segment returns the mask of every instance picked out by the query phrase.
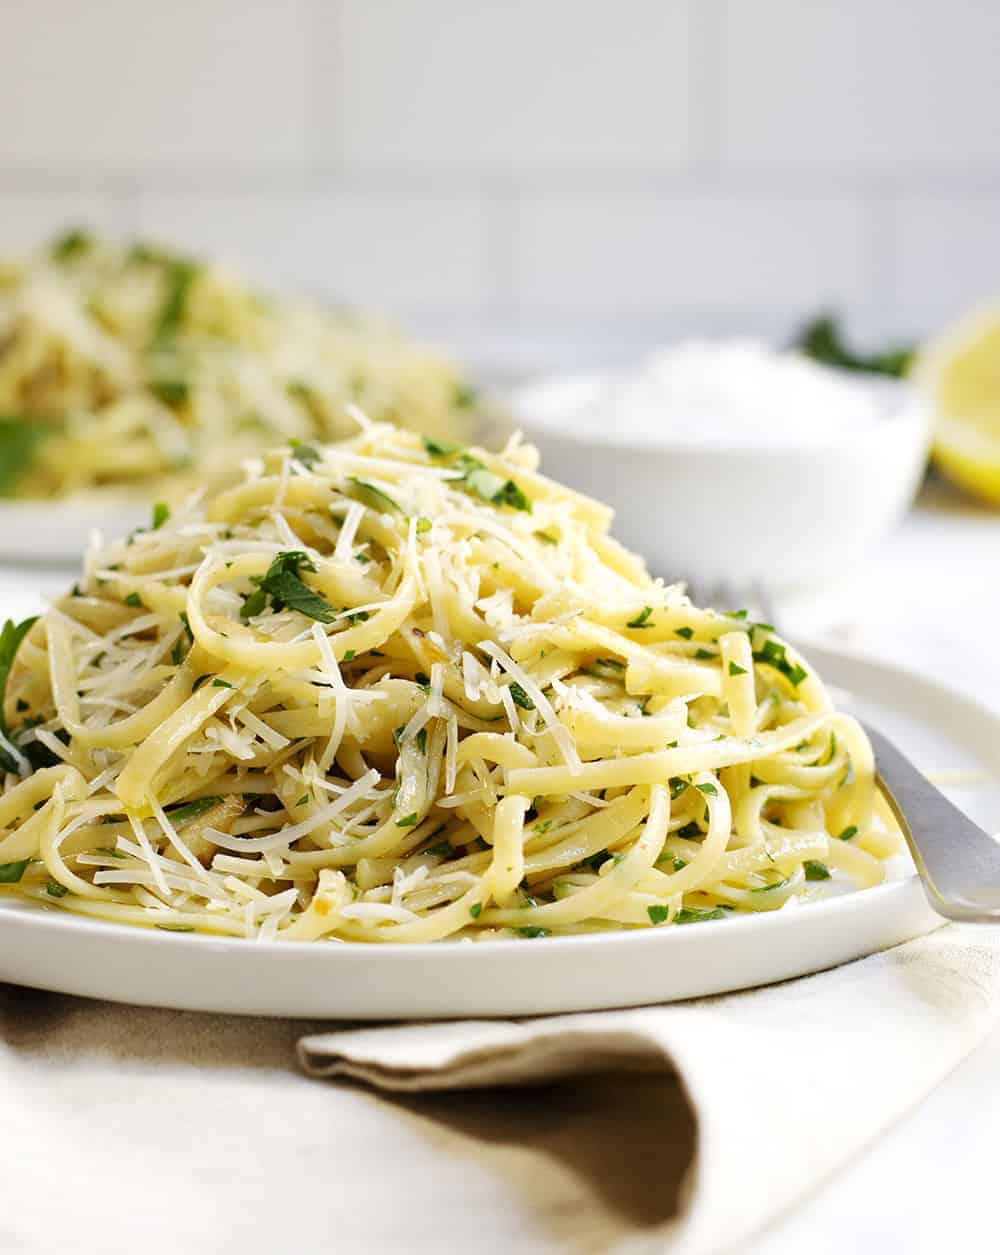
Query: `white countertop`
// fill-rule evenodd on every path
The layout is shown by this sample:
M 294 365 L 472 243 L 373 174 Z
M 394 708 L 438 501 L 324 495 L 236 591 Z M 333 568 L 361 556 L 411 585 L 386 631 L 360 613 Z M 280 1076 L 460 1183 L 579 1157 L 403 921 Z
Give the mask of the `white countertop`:
M 752 1255 L 823 1255 L 840 1251 L 930 1253 L 989 1233 L 993 1220 L 996 1146 L 1000 1143 L 1000 1028 L 907 1118 L 810 1200 L 752 1245 Z M 961 501 L 942 486 L 933 483 L 924 489 L 919 506 L 857 576 L 852 594 L 821 635 L 832 644 L 858 649 L 927 673 L 995 707 L 1000 707 L 1000 512 L 992 514 Z M 21 616 L 41 609 L 41 597 L 62 590 L 73 578 L 64 571 L 29 566 L 18 570 L 0 567 L 0 606 L 4 615 Z M 862 1065 L 845 1058 L 845 1068 Z
M 976 1249 L 989 1249 L 994 1219 L 997 1147 L 1000 1143 L 1000 1028 L 913 1112 L 809 1202 L 751 1246 L 752 1255 L 839 1255 L 842 1251 L 920 1255 L 974 1243 Z M 946 489 L 933 484 L 924 489 L 919 507 L 884 546 L 860 581 L 866 598 L 858 623 L 849 632 L 831 632 L 831 638 L 933 675 L 996 708 L 1000 705 L 1000 517 L 961 502 Z M 861 1061 L 844 1060 L 844 1067 L 863 1066 Z

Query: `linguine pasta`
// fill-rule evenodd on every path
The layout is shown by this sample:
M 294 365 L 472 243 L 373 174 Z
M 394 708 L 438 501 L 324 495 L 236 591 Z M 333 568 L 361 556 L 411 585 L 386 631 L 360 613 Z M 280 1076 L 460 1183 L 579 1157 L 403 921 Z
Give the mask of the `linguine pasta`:
M 475 397 L 452 365 L 436 352 L 407 340 L 370 318 L 261 294 L 225 269 L 141 244 L 122 247 L 73 231 L 22 264 L 0 264 L 0 496 L 51 497 L 102 486 L 141 487 L 154 483 L 159 495 L 182 498 L 196 484 L 227 481 L 242 458 L 289 439 L 330 440 L 352 433 L 349 406 L 359 404 L 374 417 L 439 436 L 464 432 Z
M 364 421 L 360 435 L 340 445 L 277 450 L 249 466 L 243 483 L 172 515 L 157 506 L 149 528 L 89 553 L 82 582 L 36 623 L 7 628 L 0 649 L 11 669 L 4 705 L 5 784 L 0 799 L 0 875 L 6 890 L 56 908 L 129 924 L 267 938 L 419 943 L 453 937 L 521 937 L 690 923 L 791 905 L 841 881 L 862 887 L 879 882 L 900 838 L 875 790 L 871 748 L 856 721 L 834 710 L 818 677 L 767 625 L 693 606 L 681 589 L 650 580 L 641 563 L 608 536 L 609 510 L 538 475 L 535 451 L 514 441 L 498 456 Z

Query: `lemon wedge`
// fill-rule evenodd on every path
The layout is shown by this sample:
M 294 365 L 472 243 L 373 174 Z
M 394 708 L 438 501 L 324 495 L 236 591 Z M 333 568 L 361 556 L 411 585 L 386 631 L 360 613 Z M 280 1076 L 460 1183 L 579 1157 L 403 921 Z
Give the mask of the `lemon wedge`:
M 976 311 L 922 350 L 912 372 L 913 380 L 930 395 L 935 413 L 933 459 L 943 474 L 959 486 L 989 502 L 1000 505 L 1000 309 Z

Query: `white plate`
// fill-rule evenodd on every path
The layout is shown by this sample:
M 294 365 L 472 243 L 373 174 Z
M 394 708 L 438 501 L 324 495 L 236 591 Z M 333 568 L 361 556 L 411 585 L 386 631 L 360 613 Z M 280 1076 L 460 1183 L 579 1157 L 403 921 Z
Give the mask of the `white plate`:
M 173 934 L 81 919 L 56 910 L 0 898 L 0 980 L 73 994 L 172 1008 L 277 1016 L 371 1019 L 527 1015 L 645 1004 L 711 994 L 779 981 L 853 960 L 930 931 L 942 922 L 928 907 L 917 878 L 908 874 L 881 886 L 818 903 L 706 925 L 532 940 L 402 945 L 247 942 L 233 939 Z M 922 677 L 876 663 L 818 649 L 808 653 L 828 682 L 850 692 L 851 706 L 878 723 L 927 770 L 982 769 L 976 788 L 950 791 L 962 807 L 991 830 L 1000 825 L 1000 719 Z
M 41 562 L 80 569 L 90 533 L 96 529 L 109 539 L 123 535 L 150 521 L 151 498 L 108 490 L 72 496 L 56 500 L 0 500 L 0 560 L 18 563 Z

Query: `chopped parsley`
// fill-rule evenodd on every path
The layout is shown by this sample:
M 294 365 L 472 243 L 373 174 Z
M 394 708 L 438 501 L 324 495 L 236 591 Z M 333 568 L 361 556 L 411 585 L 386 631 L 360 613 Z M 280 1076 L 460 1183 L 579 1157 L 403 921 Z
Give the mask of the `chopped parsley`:
M 763 641 L 760 649 L 754 650 L 753 655 L 755 660 L 772 666 L 788 679 L 793 688 L 797 688 L 801 682 L 807 678 L 808 672 L 799 664 L 793 664 L 786 658 L 786 647 L 780 642 L 768 638 Z
M 469 912 L 470 916 L 474 919 L 478 919 L 482 912 L 482 903 L 477 903 L 470 907 Z
M 141 608 L 143 605 L 140 595 L 136 592 L 130 592 L 124 599 L 124 604 L 133 608 Z
M 671 779 L 669 783 L 670 795 L 671 800 L 676 800 L 689 786 L 689 781 L 680 777 L 676 777 Z
M 222 796 L 208 796 L 178 806 L 167 808 L 165 812 L 175 828 L 179 828 L 200 817 L 222 802 Z
M 37 446 L 48 433 L 43 425 L 15 415 L 2 415 L 0 419 L 0 496 L 9 496 L 13 494 L 23 474 L 33 462 Z
M 150 390 L 155 397 L 171 408 L 179 407 L 188 401 L 190 393 L 190 385 L 185 379 L 164 377 L 151 380 L 148 385 Z
M 522 686 L 513 680 L 509 685 L 509 689 L 510 695 L 515 705 L 525 710 L 535 710 L 535 704 L 525 691 Z
M 733 661 L 729 661 L 728 672 L 730 676 L 734 676 L 747 674 L 747 669 Z
M 56 880 L 50 877 L 47 882 L 46 887 L 46 893 L 50 896 L 57 898 L 61 898 L 67 895 L 69 891 L 67 887 Z
M 396 821 L 396 826 L 402 828 L 416 827 L 419 822 L 419 817 L 418 813 L 414 812 Z
M 421 728 L 416 735 L 416 743 L 420 753 L 426 753 L 426 749 L 427 733 L 426 728 Z
M 304 794 L 296 801 L 295 806 L 297 808 L 304 806 L 309 801 L 309 797 L 308 793 Z
M 449 841 L 445 840 L 422 851 L 423 854 L 435 857 L 450 857 L 453 852 L 453 847 Z
M 322 454 L 312 446 L 293 437 L 289 442 L 294 458 L 309 469 L 313 468 L 322 458 Z
M 649 621 L 654 609 L 647 605 L 643 609 L 635 618 L 627 623 L 627 627 L 633 629 L 639 629 L 650 628 L 656 625 Z
M 152 510 L 151 530 L 158 530 L 170 519 L 170 511 L 169 506 L 163 501 L 154 503 Z
M 700 647 L 699 647 L 694 656 L 696 660 L 709 660 L 713 659 L 717 656 L 713 651 Z
M 50 253 L 53 259 L 60 262 L 72 260 L 89 251 L 94 246 L 94 239 L 90 233 L 80 228 L 76 228 L 68 231 L 56 239 L 50 247 Z
M 433 457 L 449 457 L 464 450 L 463 446 L 456 443 L 424 436 L 423 441 L 426 452 Z
M 0 732 L 6 733 L 8 729 L 3 714 L 4 699 L 8 680 L 20 644 L 37 620 L 37 615 L 16 623 L 12 620 L 7 620 L 0 631 Z M 9 771 L 14 769 L 13 762 L 9 766 L 5 760 L 9 757 L 0 751 L 0 761 Z
M 0 864 L 0 884 L 10 884 L 19 882 L 22 878 L 25 871 L 31 862 L 30 858 L 4 864 Z
M 713 783 L 707 782 L 709 783 L 697 784 L 695 787 L 704 794 L 711 796 L 717 796 L 718 792 L 716 787 Z
M 838 834 L 838 839 L 844 841 L 848 841 L 858 834 L 858 829 L 856 825 L 850 825 Z
M 219 677 L 217 677 L 212 680 L 212 687 L 231 688 L 235 686 Z
M 251 577 L 251 582 L 256 585 L 255 591 L 245 596 L 240 615 L 244 621 L 264 612 L 269 598 L 273 612 L 278 612 L 286 608 L 297 611 L 319 622 L 330 623 L 336 618 L 336 612 L 329 602 L 304 582 L 299 572 L 303 570 L 315 572 L 317 568 L 303 551 L 290 551 L 277 554 L 265 575 Z
M 807 860 L 803 863 L 806 881 L 817 881 L 826 880 L 831 878 L 831 874 L 827 865 L 819 861 L 813 860 Z
M 761 893 L 768 892 L 782 888 L 789 884 L 789 878 L 786 877 L 765 885 L 752 887 L 749 892 L 756 893 Z
M 712 909 L 682 908 L 674 918 L 674 924 L 687 924 L 722 919 L 726 918 L 727 912 L 724 908 L 719 907 Z
M 403 513 L 402 509 L 398 503 L 383 490 L 365 480 L 352 476 L 348 476 L 348 482 L 354 485 L 359 490 L 364 503 L 384 512 L 385 507 L 399 513 Z
M 344 662 L 352 662 L 356 656 L 356 650 L 352 649 L 348 649 L 344 654 L 342 660 Z
M 417 534 L 423 534 L 429 532 L 432 527 L 432 523 L 429 518 L 422 516 L 416 520 L 416 530 Z
M 647 913 L 652 924 L 658 925 L 666 922 L 669 917 L 669 907 L 661 904 L 652 905 L 647 908 Z
M 183 318 L 188 297 L 192 286 L 200 272 L 200 267 L 185 259 L 179 258 L 171 261 L 167 274 L 167 292 L 154 333 L 154 343 L 161 342 L 171 337 L 177 330 Z
M 532 939 L 545 937 L 549 935 L 549 931 L 543 927 L 530 927 L 522 927 L 515 930 L 521 936 L 527 938 Z
M 675 629 L 675 635 L 687 640 L 691 640 L 694 634 L 693 628 L 689 626 L 685 626 L 677 629 Z

